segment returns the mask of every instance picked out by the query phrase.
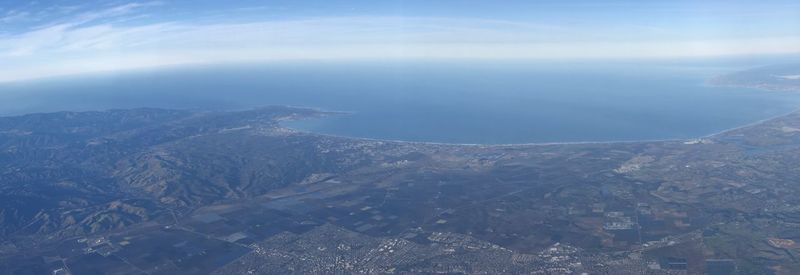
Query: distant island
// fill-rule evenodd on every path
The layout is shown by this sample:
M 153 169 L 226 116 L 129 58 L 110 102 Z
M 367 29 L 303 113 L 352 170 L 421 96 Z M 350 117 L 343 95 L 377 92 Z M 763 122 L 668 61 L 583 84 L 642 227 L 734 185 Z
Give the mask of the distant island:
M 765 66 L 718 76 L 709 80 L 709 84 L 717 86 L 732 87 L 753 88 L 773 91 L 800 92 L 800 64 L 783 64 L 779 65 Z

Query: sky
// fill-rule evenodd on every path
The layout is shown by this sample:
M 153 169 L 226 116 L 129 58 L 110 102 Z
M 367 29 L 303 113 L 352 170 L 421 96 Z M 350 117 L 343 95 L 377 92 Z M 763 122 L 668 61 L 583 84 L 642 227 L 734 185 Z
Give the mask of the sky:
M 97 72 L 149 68 L 172 65 L 295 60 L 416 60 L 463 59 L 518 60 L 651 59 L 790 54 L 800 53 L 800 1 L 769 0 L 753 1 L 725 0 L 618 1 L 606 0 L 481 1 L 459 0 L 379 1 L 369 0 L 243 1 L 140 1 L 42 0 L 36 1 L 0 0 L 0 82 L 4 82 Z

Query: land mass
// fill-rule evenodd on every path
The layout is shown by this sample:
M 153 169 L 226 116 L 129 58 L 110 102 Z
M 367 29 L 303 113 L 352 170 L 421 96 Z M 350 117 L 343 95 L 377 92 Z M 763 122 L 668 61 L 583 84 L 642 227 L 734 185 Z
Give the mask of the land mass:
M 800 64 L 784 64 L 780 65 L 776 65 L 760 67 L 719 76 L 709 80 L 710 84 L 719 86 L 732 87 L 752 88 L 773 91 L 800 92 Z
M 795 274 L 800 273 L 800 185 L 800 112 L 703 138 L 688 140 L 584 144 L 517 145 L 452 145 L 355 139 L 300 132 L 280 126 L 280 121 L 325 115 L 318 110 L 290 107 L 269 107 L 243 111 L 221 112 L 151 109 L 114 110 L 99 112 L 63 112 L 0 118 L 0 274 L 117 274 L 388 273 L 695 274 Z

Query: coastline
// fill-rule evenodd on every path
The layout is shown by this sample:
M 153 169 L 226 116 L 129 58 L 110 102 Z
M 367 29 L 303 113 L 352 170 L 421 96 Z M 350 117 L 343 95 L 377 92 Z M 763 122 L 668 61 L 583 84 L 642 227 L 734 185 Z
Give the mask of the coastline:
M 601 145 L 614 144 L 648 143 L 651 142 L 682 142 L 699 139 L 710 138 L 730 132 L 757 125 L 796 113 L 800 112 L 800 105 L 787 112 L 781 114 L 775 115 L 742 125 L 736 126 L 696 137 L 686 138 L 643 139 L 629 140 L 591 141 L 551 142 L 511 143 L 488 144 L 474 143 L 456 143 L 425 141 L 415 141 L 373 138 L 347 136 L 321 133 L 288 127 L 279 123 L 281 127 L 301 133 L 338 138 L 369 141 L 378 141 L 408 144 L 435 145 L 442 146 L 448 145 L 453 146 L 492 147 L 520 147 L 543 146 L 576 145 L 590 145 L 597 144 Z M 769 87 L 759 86 L 727 85 L 715 83 L 725 75 L 720 75 L 705 80 L 701 85 L 712 87 L 726 87 L 757 90 L 761 92 L 786 93 L 800 90 L 776 90 Z M 289 106 L 315 110 L 328 113 L 322 117 L 334 114 L 353 114 L 353 111 L 346 112 L 328 111 L 319 108 L 311 107 Z M 301 118 L 296 120 L 311 119 L 318 119 L 319 117 L 314 118 Z
M 710 138 L 730 132 L 758 125 L 796 113 L 800 112 L 800 106 L 788 112 L 781 114 L 758 120 L 754 122 L 729 128 L 706 135 L 690 138 L 676 138 L 654 139 L 630 140 L 602 141 L 586 141 L 564 142 L 543 142 L 521 143 L 490 144 L 468 143 L 456 143 L 400 140 L 375 138 L 357 137 L 329 134 L 319 133 L 287 127 L 279 123 L 280 127 L 299 133 L 313 135 L 336 138 L 341 138 L 355 140 L 378 142 L 386 142 L 415 145 L 459 146 L 472 147 L 482 147 L 486 148 L 497 147 L 523 147 L 546 146 L 575 145 L 598 145 L 621 144 L 647 143 L 656 142 L 683 142 L 698 139 Z M 301 108 L 318 110 L 316 108 L 300 107 Z M 307 118 L 295 119 L 300 120 Z

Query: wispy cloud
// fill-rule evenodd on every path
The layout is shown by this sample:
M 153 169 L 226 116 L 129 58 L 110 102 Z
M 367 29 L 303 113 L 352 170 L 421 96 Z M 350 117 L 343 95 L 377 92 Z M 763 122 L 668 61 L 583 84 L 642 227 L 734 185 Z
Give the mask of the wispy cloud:
M 163 2 L 157 1 L 152 2 L 136 3 L 131 3 L 115 6 L 102 10 L 85 12 L 79 15 L 70 21 L 69 24 L 76 25 L 84 24 L 90 22 L 97 20 L 109 18 L 113 18 L 121 16 L 130 14 L 134 12 L 143 8 L 158 6 L 163 5 Z
M 164 4 L 160 2 L 143 2 L 111 6 L 101 9 L 80 12 L 13 34 L 0 35 L 0 82 L 59 75 L 181 64 L 300 59 L 410 59 L 414 58 L 505 59 L 654 58 L 755 54 L 800 53 L 800 34 L 759 37 L 706 37 L 705 34 L 647 24 L 611 25 L 594 26 L 588 25 L 535 23 L 531 21 L 434 17 L 365 16 L 331 17 L 273 20 L 230 21 L 214 23 L 200 23 L 184 20 L 154 20 L 145 24 L 120 24 L 127 19 L 148 16 L 147 10 Z
M 25 11 L 11 10 L 7 11 L 4 15 L 0 15 L 0 23 L 8 23 L 18 21 L 23 21 L 30 18 L 30 13 Z

